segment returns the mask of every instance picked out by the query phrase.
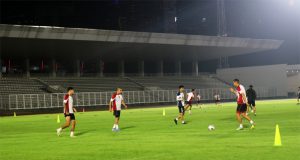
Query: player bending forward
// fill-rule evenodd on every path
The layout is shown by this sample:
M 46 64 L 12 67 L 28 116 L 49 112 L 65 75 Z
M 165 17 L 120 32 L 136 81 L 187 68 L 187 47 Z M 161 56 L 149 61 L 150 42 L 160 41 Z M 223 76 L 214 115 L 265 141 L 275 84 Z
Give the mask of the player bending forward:
M 186 124 L 184 120 L 184 115 L 185 111 L 184 106 L 184 86 L 182 85 L 180 85 L 179 88 L 176 98 L 178 106 L 179 112 L 179 113 L 178 117 L 174 119 L 175 124 L 177 125 L 179 119 L 180 120 L 182 121 L 182 124 Z
M 192 102 L 195 96 L 195 89 L 192 89 L 191 92 L 187 93 L 187 100 L 185 106 L 185 111 L 189 109 L 189 114 L 191 114 L 192 104 Z
M 57 135 L 60 136 L 63 130 L 64 129 L 69 127 L 71 123 L 71 128 L 70 137 L 75 137 L 74 134 L 75 126 L 76 124 L 74 112 L 77 112 L 73 105 L 73 100 L 72 96 L 74 93 L 74 89 L 72 87 L 68 87 L 67 89 L 67 93 L 64 97 L 64 102 L 63 100 L 64 106 L 64 115 L 66 120 L 65 124 L 61 126 L 61 127 L 57 129 Z
M 254 123 L 254 122 L 250 117 L 246 115 L 247 107 L 247 101 L 246 92 L 244 86 L 240 84 L 239 80 L 238 79 L 234 79 L 233 82 L 233 84 L 235 88 L 236 89 L 230 88 L 231 92 L 233 92 L 237 97 L 237 105 L 236 116 L 238 121 L 240 125 L 237 129 L 238 130 L 242 130 L 243 128 L 242 119 L 241 115 L 242 116 L 249 121 L 251 125 L 251 129 L 253 129 L 255 124 Z
M 121 88 L 117 88 L 116 92 L 114 93 L 113 94 L 110 101 L 109 106 L 109 111 L 112 112 L 115 117 L 114 125 L 113 126 L 112 131 L 117 132 L 115 131 L 120 131 L 119 127 L 119 123 L 121 112 L 121 105 L 123 105 L 126 109 L 128 108 L 124 101 L 122 94 L 122 90 Z

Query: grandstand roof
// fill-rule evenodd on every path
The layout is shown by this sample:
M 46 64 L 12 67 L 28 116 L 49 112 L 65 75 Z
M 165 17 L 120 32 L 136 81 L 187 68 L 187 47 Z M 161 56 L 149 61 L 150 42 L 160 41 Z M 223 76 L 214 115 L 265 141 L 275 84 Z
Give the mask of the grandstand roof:
M 233 56 L 275 49 L 279 48 L 283 41 L 279 40 L 242 38 L 210 36 L 177 34 L 157 33 L 107 30 L 59 27 L 39 26 L 9 25 L 0 24 L 0 34 L 2 46 L 2 56 L 42 56 L 57 57 L 71 55 L 80 58 L 91 56 L 98 56 L 107 59 L 111 58 L 111 54 L 115 57 L 131 58 L 138 58 L 157 59 L 157 57 L 165 58 L 169 59 L 173 57 L 185 59 L 191 59 L 206 60 L 219 58 L 221 56 Z

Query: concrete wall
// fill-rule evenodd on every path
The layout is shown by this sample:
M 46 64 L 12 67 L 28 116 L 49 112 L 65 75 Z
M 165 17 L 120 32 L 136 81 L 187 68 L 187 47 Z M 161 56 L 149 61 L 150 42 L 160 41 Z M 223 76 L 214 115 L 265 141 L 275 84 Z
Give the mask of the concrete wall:
M 252 84 L 256 89 L 263 88 L 267 88 L 265 89 L 271 88 L 276 88 L 277 92 L 277 95 L 283 96 L 287 96 L 288 89 L 287 88 L 287 81 L 286 64 L 281 64 L 279 65 L 258 66 L 252 67 L 231 68 L 225 69 L 217 69 L 217 77 L 224 80 L 229 83 L 232 83 L 233 78 L 238 78 L 241 82 L 247 89 L 250 84 Z
M 297 74 L 289 75 L 287 79 L 288 91 L 288 92 L 295 93 L 297 92 L 298 88 L 300 85 L 300 75 L 299 73 Z

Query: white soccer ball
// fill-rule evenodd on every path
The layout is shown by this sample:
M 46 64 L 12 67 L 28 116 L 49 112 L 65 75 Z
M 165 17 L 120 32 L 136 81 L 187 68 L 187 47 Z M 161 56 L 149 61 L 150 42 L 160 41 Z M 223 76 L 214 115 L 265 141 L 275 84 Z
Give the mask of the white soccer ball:
M 211 131 L 215 130 L 215 126 L 213 125 L 209 125 L 208 128 L 209 131 Z

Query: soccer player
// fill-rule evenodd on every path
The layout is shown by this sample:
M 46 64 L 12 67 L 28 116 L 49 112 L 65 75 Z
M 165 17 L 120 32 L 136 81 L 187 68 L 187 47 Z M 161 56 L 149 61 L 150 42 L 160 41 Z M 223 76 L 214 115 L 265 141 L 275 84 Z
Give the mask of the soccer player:
M 297 101 L 299 105 L 300 93 L 300 87 L 298 87 L 297 98 L 298 96 Z
M 196 98 L 197 96 L 197 107 L 199 104 L 201 109 L 201 103 L 200 105 L 201 97 L 201 96 L 198 92 Z
M 192 89 L 191 92 L 187 93 L 187 99 L 184 109 L 185 107 L 185 111 L 189 109 L 189 114 L 191 114 L 192 104 L 192 102 L 195 96 L 195 89 Z
M 214 96 L 216 106 L 217 105 L 221 105 L 221 98 L 219 94 L 217 92 Z
M 247 113 L 248 111 L 249 113 L 249 108 L 251 108 L 251 112 L 254 113 L 255 117 L 256 115 L 256 106 L 255 101 L 257 97 L 256 92 L 253 88 L 253 85 L 250 85 L 248 91 L 247 89 L 246 94 L 248 101 Z
M 237 97 L 237 105 L 236 116 L 238 121 L 240 125 L 237 129 L 238 130 L 242 130 L 243 128 L 242 119 L 241 115 L 242 116 L 249 121 L 251 125 L 251 129 L 255 128 L 254 127 L 254 122 L 250 117 L 246 115 L 247 107 L 247 101 L 246 92 L 244 86 L 240 84 L 239 80 L 238 79 L 234 79 L 233 82 L 233 84 L 235 88 L 236 89 L 230 88 L 230 91 L 236 95 Z
M 109 106 L 109 111 L 112 112 L 115 117 L 114 125 L 113 126 L 112 130 L 113 132 L 120 131 L 119 127 L 119 123 L 121 112 L 121 105 L 123 105 L 127 110 L 128 106 L 125 104 L 122 94 L 123 90 L 121 88 L 117 88 L 116 92 L 112 94 L 111 101 L 110 99 Z
M 186 124 L 184 120 L 184 114 L 185 112 L 184 105 L 185 107 L 184 102 L 185 98 L 184 93 L 184 86 L 182 85 L 180 85 L 178 89 L 178 92 L 176 96 L 177 103 L 179 111 L 179 113 L 178 117 L 175 118 L 174 121 L 177 126 L 178 120 L 181 120 L 182 122 L 182 124 Z
M 64 97 L 64 102 L 63 100 L 64 106 L 64 115 L 66 120 L 65 124 L 61 126 L 61 127 L 57 129 L 57 135 L 60 136 L 63 130 L 64 129 L 69 127 L 71 123 L 71 128 L 70 137 L 75 137 L 74 134 L 76 122 L 74 112 L 77 112 L 73 105 L 73 100 L 72 96 L 74 93 L 74 89 L 72 87 L 68 87 L 67 89 L 67 93 Z

